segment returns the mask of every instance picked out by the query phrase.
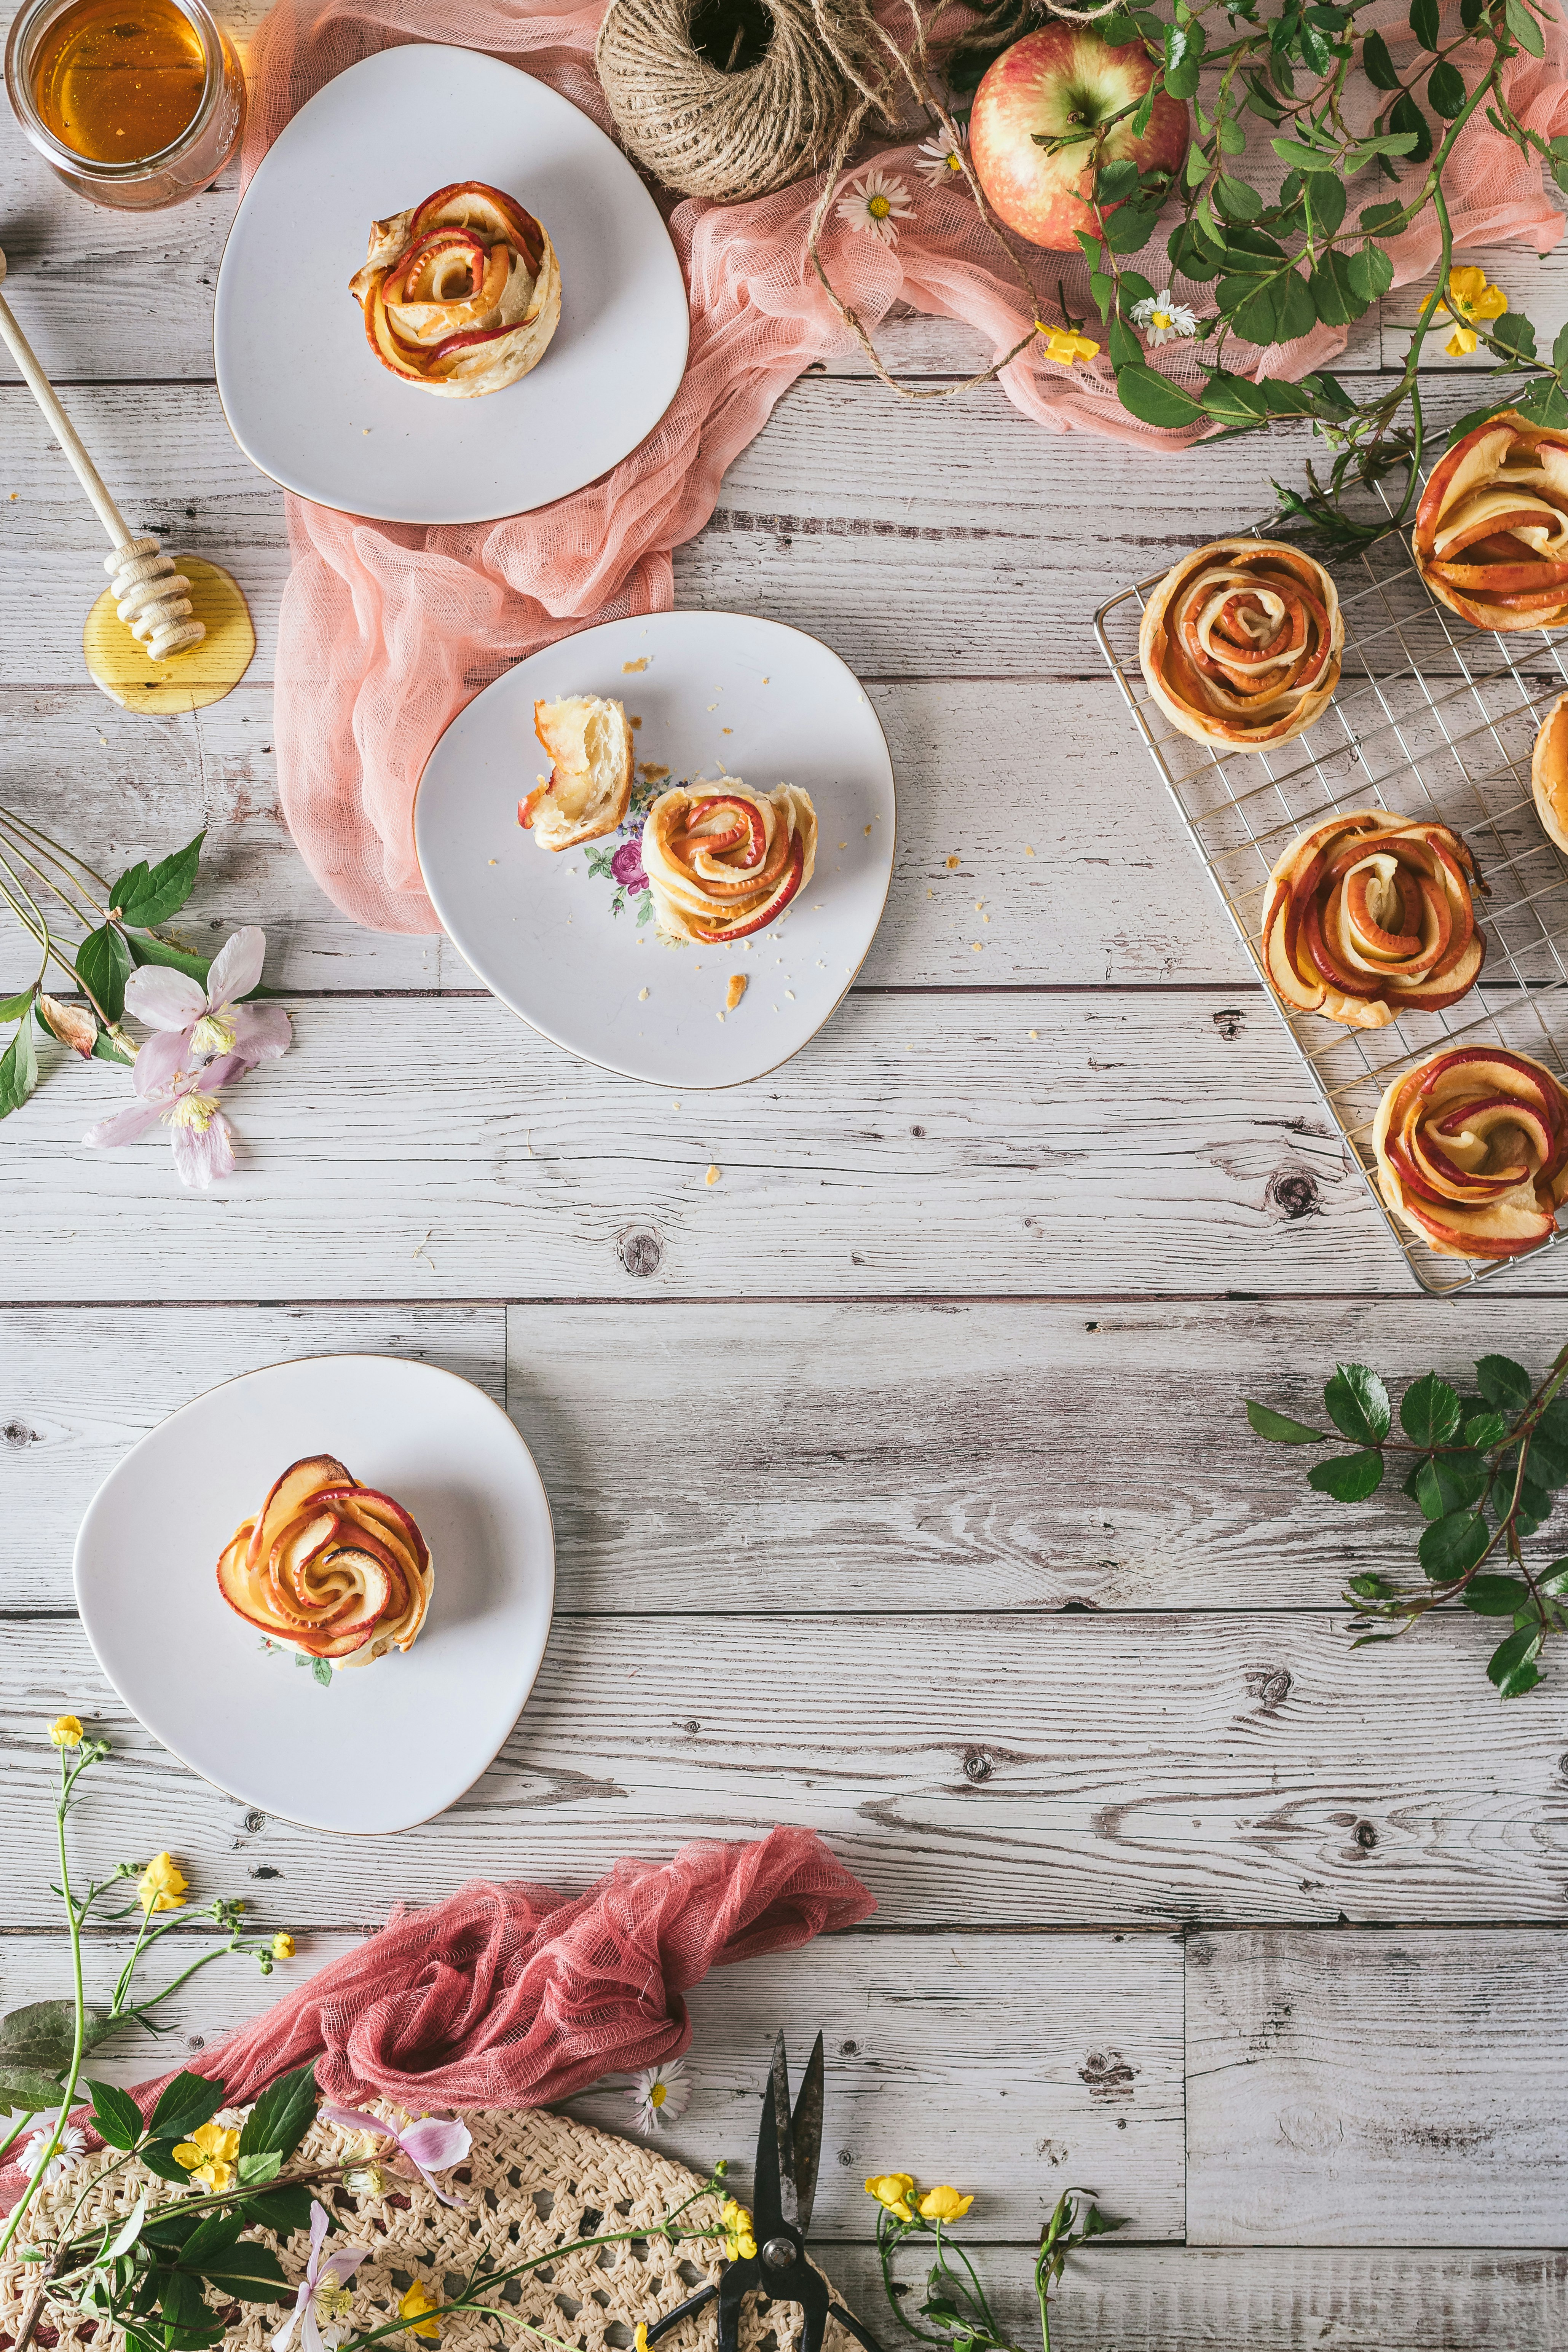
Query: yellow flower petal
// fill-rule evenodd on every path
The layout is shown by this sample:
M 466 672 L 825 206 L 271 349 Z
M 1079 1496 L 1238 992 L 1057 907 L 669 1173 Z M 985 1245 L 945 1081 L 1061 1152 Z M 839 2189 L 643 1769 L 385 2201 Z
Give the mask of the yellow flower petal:
M 1468 310 L 1484 293 L 1487 282 L 1484 269 L 1475 267 L 1450 270 L 1448 281 L 1449 298 Z
M 294 1937 L 289 1932 L 279 1930 L 273 1936 L 271 1947 L 272 1956 L 278 1959 L 289 1959 L 295 1956 L 297 1947 Z
M 1505 314 L 1508 308 L 1508 297 L 1499 287 L 1491 286 L 1477 299 L 1472 308 L 1470 315 L 1486 320 L 1495 319 Z
M 407 2332 L 431 2342 L 439 2341 L 440 2329 L 436 2318 L 427 2315 L 439 2311 L 440 2305 L 431 2298 L 424 2284 L 416 2278 L 399 2304 L 399 2317 L 409 2323 Z
M 647 2323 L 638 2322 L 636 2327 L 634 2336 L 634 2345 L 635 2352 L 649 2352 L 647 2341 Z
M 188 1890 L 188 1883 L 170 1854 L 163 1851 L 149 1864 L 138 1881 L 138 1896 L 145 1913 L 161 1912 L 182 1907 Z
M 921 2199 L 918 2210 L 922 2218 L 931 2221 L 954 2221 L 963 2218 L 973 2202 L 973 2195 L 963 2195 L 951 2186 L 943 2185 L 932 2189 Z
M 48 1736 L 52 1743 L 58 1748 L 80 1747 L 84 1735 L 83 1727 L 79 1717 L 70 1714 L 65 1714 L 55 1719 L 48 1727 Z
M 865 2190 L 901 2221 L 913 2221 L 914 2215 L 910 2198 L 915 2185 L 913 2176 L 901 2173 L 891 2173 L 869 2178 L 865 2182 Z
M 1458 357 L 1470 354 L 1476 350 L 1478 338 L 1475 331 L 1468 328 L 1459 328 L 1449 339 L 1444 347 L 1449 356 Z

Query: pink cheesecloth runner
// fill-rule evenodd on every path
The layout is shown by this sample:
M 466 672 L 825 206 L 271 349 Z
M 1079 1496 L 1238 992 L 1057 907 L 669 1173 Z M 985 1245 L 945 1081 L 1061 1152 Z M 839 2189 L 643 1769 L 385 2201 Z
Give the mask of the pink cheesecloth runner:
M 821 183 L 816 178 L 742 206 L 681 201 L 669 223 L 691 301 L 690 360 L 672 407 L 649 437 L 606 478 L 539 512 L 490 524 L 432 528 L 369 522 L 288 498 L 293 569 L 284 594 L 278 659 L 275 733 L 283 813 L 311 874 L 345 914 L 371 929 L 419 933 L 439 930 L 413 853 L 412 803 L 424 761 L 445 726 L 475 693 L 522 657 L 595 622 L 671 607 L 671 549 L 697 534 L 713 510 L 722 473 L 806 365 L 855 348 L 811 272 L 805 233 Z M 534 0 L 277 0 L 250 52 L 251 107 L 243 158 L 247 179 L 297 108 L 336 74 L 384 47 L 431 39 L 476 48 L 527 68 L 610 128 L 591 54 L 605 0 L 558 9 Z M 908 181 L 916 212 L 890 248 L 829 215 L 822 250 L 835 286 L 874 333 L 895 303 L 969 321 L 996 354 L 1026 331 L 1030 316 L 965 191 L 924 181 L 912 143 L 882 159 Z M 1564 216 L 1542 190 L 1541 169 L 1477 115 L 1463 133 L 1446 182 L 1458 247 L 1512 239 L 1544 253 L 1562 236 Z M 1120 406 L 1105 358 L 1068 370 L 1047 362 L 1037 341 L 1000 379 L 1016 407 L 1055 434 L 1089 429 L 1168 454 L 1192 438 L 1147 428 Z M 1546 139 L 1568 131 L 1568 27 L 1547 26 L 1545 58 L 1516 58 L 1506 70 L 1512 110 Z M 1032 257 L 1042 317 L 1054 322 L 1058 277 L 1070 308 L 1103 342 L 1080 258 L 1041 253 Z M 1255 355 L 1263 373 L 1293 379 L 1333 360 L 1348 331 L 1319 327 L 1295 343 Z M 1397 286 L 1424 275 L 1438 259 L 1439 236 L 1431 211 L 1390 247 Z M 1365 20 L 1381 26 L 1399 67 L 1415 49 L 1404 0 L 1389 0 Z M 1192 345 L 1151 352 L 1151 362 L 1190 386 L 1201 380 Z M 1247 169 L 1266 186 L 1284 173 L 1258 125 Z M 1171 281 L 1163 230 L 1132 265 L 1161 288 Z M 1176 278 L 1173 290 L 1201 314 L 1213 312 L 1212 289 Z M 1368 173 L 1351 206 L 1391 194 Z M 953 432 L 962 433 L 965 395 L 952 402 Z M 1359 90 L 1369 121 L 1377 93 Z M 1233 343 L 1227 364 L 1249 364 Z M 344 282 L 362 258 L 344 256 Z
M 805 1945 L 819 1933 L 856 1924 L 876 1908 L 872 1896 L 812 1831 L 785 1825 L 752 1843 L 694 1842 L 663 1865 L 626 1859 L 574 1899 L 536 1884 L 471 1882 L 429 1910 L 396 1906 L 384 1929 L 321 1970 L 216 2047 L 203 2051 L 192 2070 L 224 2081 L 232 2105 L 247 2104 L 284 2074 L 315 2058 L 320 2088 L 341 2104 L 377 2095 L 412 2108 L 532 2107 L 561 2101 L 608 2073 L 641 2069 L 679 2055 L 691 2040 L 683 1995 L 715 1967 Z M 0 2170 L 0 2210 L 8 2209 L 26 2183 L 15 2161 Z M 136 2090 L 145 2114 L 169 2074 Z

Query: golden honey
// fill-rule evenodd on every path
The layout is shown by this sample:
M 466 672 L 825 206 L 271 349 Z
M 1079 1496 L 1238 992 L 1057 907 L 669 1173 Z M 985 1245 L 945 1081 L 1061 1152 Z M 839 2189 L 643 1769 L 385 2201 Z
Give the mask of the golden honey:
M 118 616 L 113 593 L 107 590 L 92 606 L 83 633 L 83 651 L 89 671 L 100 688 L 129 709 L 158 714 L 194 710 L 224 698 L 239 682 L 255 651 L 254 630 L 243 593 L 228 572 L 196 556 L 180 556 L 179 571 L 189 579 L 193 615 L 206 624 L 205 640 L 156 663 Z
M 194 121 L 205 93 L 205 66 L 199 30 L 171 0 L 76 0 L 43 32 L 32 61 L 32 95 L 41 124 L 60 142 L 88 160 L 130 164 L 157 155 L 175 142 Z

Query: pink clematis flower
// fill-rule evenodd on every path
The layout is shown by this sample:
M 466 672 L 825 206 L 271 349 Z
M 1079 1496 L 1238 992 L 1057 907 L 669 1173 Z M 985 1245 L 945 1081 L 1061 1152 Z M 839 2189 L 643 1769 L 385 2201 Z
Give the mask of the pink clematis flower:
M 162 1121 L 170 1127 L 174 1167 L 183 1182 L 193 1189 L 208 1189 L 216 1179 L 232 1173 L 235 1166 L 232 1132 L 220 1109 L 220 1088 L 251 1066 L 236 1054 L 187 1072 L 176 1072 L 173 1082 L 87 1131 L 82 1141 L 90 1146 L 108 1147 L 134 1140 Z M 143 1048 L 132 1071 L 132 1080 L 138 1094 L 143 1094 L 142 1065 L 148 1048 Z
M 322 2261 L 322 2246 L 329 2226 L 329 2217 L 319 2202 L 312 2200 L 310 2210 L 310 2245 L 306 2273 L 299 2286 L 295 2306 L 282 2326 L 270 2337 L 270 2352 L 287 2352 L 298 2329 L 301 2333 L 303 2352 L 332 2352 L 342 2333 L 333 2327 L 324 2337 L 318 2323 L 318 2311 L 331 2321 L 347 2309 L 351 2294 L 346 2283 L 372 2249 L 348 2246 L 337 2248 Z
M 467 2158 L 472 2146 L 469 2129 L 460 2121 L 426 2117 L 402 2128 L 371 2113 L 323 2103 L 319 2115 L 345 2129 L 363 2130 L 394 2140 L 428 2189 L 446 2205 L 459 2206 L 466 2200 L 443 2191 L 432 2177 L 433 2171 L 450 2169 Z
M 292 1038 L 289 1015 L 279 1006 L 239 1003 L 260 980 L 266 944 L 264 931 L 251 925 L 232 935 L 212 962 L 205 988 L 192 977 L 164 966 L 145 965 L 132 972 L 125 983 L 125 1008 L 156 1033 L 139 1049 L 137 1090 L 148 1096 L 207 1058 L 237 1055 L 247 1067 L 283 1054 Z M 139 1078 L 142 1062 L 148 1063 L 147 1079 Z

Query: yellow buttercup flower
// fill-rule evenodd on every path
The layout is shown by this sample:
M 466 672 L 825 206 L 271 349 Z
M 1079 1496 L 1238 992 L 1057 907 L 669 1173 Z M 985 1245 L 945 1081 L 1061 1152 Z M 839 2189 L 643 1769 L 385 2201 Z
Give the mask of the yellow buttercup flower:
M 757 2252 L 752 2213 L 734 2200 L 729 2199 L 722 2205 L 721 2218 L 726 2237 L 725 2252 L 730 2261 L 755 2258 Z
M 191 2175 L 192 2183 L 213 2194 L 222 2194 L 233 2186 L 240 2136 L 239 2131 L 209 2122 L 196 2128 L 188 2139 L 173 2149 L 174 2159 Z
M 278 1959 L 288 1959 L 296 1956 L 296 1940 L 288 1931 L 278 1931 L 273 1937 L 271 1946 L 272 1956 Z
M 1037 319 L 1034 325 L 1045 340 L 1047 358 L 1054 362 L 1070 367 L 1079 359 L 1089 360 L 1098 355 L 1100 347 L 1098 342 L 1068 328 L 1053 328 Z
M 1438 308 L 1460 321 L 1480 320 L 1486 322 L 1501 317 L 1508 310 L 1508 298 L 1498 286 L 1488 284 L 1484 269 L 1475 267 L 1450 270 L 1447 294 Z M 1458 357 L 1471 354 L 1477 349 L 1478 336 L 1472 325 L 1462 323 L 1444 347 L 1448 355 Z
M 638 2322 L 636 2327 L 634 2336 L 634 2352 L 649 2352 L 647 2341 L 647 2324 Z
M 935 2221 L 951 2221 L 962 2219 L 970 2209 L 973 2201 L 973 2195 L 963 2195 L 951 2186 L 944 2185 L 932 2188 L 919 2200 L 918 2211 L 923 2219 Z
M 48 1725 L 48 1737 L 57 1748 L 78 1748 L 83 1742 L 84 1731 L 80 1719 L 73 1714 L 63 1714 Z
M 138 1882 L 138 1895 L 144 1913 L 161 1912 L 182 1907 L 188 1890 L 188 1883 L 170 1854 L 163 1851 L 146 1866 Z
M 408 2333 L 432 2342 L 439 2341 L 440 2330 L 436 2318 L 427 2315 L 437 2312 L 442 2306 L 430 2296 L 423 2282 L 416 2279 L 399 2303 L 399 2316 L 408 2324 Z
M 915 2185 L 913 2176 L 901 2173 L 890 2173 L 868 2179 L 865 2183 L 866 2191 L 879 2202 L 899 2220 L 908 2221 L 915 2218 L 910 2200 Z

